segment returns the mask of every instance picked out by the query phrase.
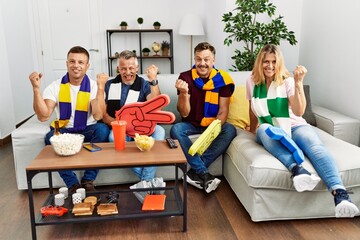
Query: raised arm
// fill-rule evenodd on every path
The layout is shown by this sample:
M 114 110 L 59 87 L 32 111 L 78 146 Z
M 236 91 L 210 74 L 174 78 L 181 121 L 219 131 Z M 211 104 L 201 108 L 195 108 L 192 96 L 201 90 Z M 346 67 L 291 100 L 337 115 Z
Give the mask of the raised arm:
M 53 112 L 56 104 L 54 101 L 50 100 L 44 100 L 41 94 L 41 88 L 40 90 L 42 74 L 40 73 L 34 72 L 29 75 L 29 78 L 33 88 L 33 94 L 34 92 L 33 99 L 33 108 L 36 114 L 38 119 L 43 122 L 49 119 Z
M 294 114 L 298 116 L 302 116 L 304 114 L 306 106 L 306 100 L 303 88 L 303 80 L 307 72 L 306 68 L 302 66 L 297 66 L 294 71 L 294 76 L 295 92 L 293 96 L 289 97 L 289 102 L 292 110 Z
M 96 98 L 91 101 L 91 104 L 92 114 L 95 120 L 100 120 L 102 119 L 104 114 L 106 111 L 106 106 L 105 102 L 104 93 L 105 84 L 109 77 L 107 74 L 103 73 L 101 74 L 97 74 L 97 91 Z
M 152 65 L 148 67 L 147 66 L 146 72 L 148 79 L 150 83 L 150 88 L 151 92 L 150 93 L 147 97 L 147 100 L 151 99 L 161 94 L 160 90 L 159 85 L 157 82 L 157 77 L 158 67 L 154 66 L 156 65 Z M 156 85 L 151 84 L 154 83 L 155 83 L 156 81 Z
M 191 108 L 190 103 L 190 94 L 188 93 L 189 87 L 188 89 L 188 84 L 184 81 L 180 79 L 177 79 L 175 85 L 176 88 L 179 92 L 177 104 L 177 109 L 180 114 L 180 116 L 184 118 L 187 117 L 190 112 Z

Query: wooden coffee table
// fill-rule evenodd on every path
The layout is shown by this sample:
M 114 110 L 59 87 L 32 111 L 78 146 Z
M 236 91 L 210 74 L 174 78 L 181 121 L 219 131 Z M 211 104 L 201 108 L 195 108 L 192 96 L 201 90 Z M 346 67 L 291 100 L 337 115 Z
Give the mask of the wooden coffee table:
M 74 156 L 65 157 L 57 156 L 50 145 L 45 147 L 26 169 L 28 188 L 31 225 L 32 231 L 32 238 L 36 240 L 36 226 L 69 223 L 101 221 L 150 217 L 160 217 L 183 216 L 183 231 L 187 230 L 187 191 L 186 176 L 187 162 L 185 157 L 178 142 L 176 142 L 179 147 L 175 149 L 170 149 L 165 141 L 156 141 L 154 147 L 149 152 L 141 152 L 136 146 L 134 142 L 127 142 L 124 150 L 115 150 L 113 143 L 95 143 L 103 149 L 97 152 L 90 152 L 84 149 Z M 48 216 L 46 217 L 41 216 L 40 209 L 35 211 L 33 197 L 32 180 L 35 175 L 41 172 L 48 172 L 49 186 L 49 195 L 42 206 L 54 205 L 54 194 L 52 180 L 52 172 L 62 170 L 106 169 L 111 168 L 129 168 L 138 166 L 174 166 L 175 172 L 175 182 L 174 186 L 168 186 L 164 188 L 157 188 L 154 190 L 165 190 L 166 198 L 165 211 L 153 211 L 145 212 L 141 210 L 138 203 L 133 206 L 118 204 L 119 214 L 106 216 L 98 216 L 95 209 L 93 215 L 87 216 L 75 217 L 71 212 L 72 206 L 71 196 L 66 199 L 64 207 L 69 208 L 69 212 L 61 217 Z M 120 195 L 119 200 L 128 197 L 134 197 L 132 192 L 140 190 L 123 189 L 118 191 Z M 183 196 L 180 194 L 178 169 L 181 169 L 184 175 L 183 181 Z M 106 195 L 109 191 L 100 192 L 90 193 L 87 195 L 101 196 L 102 202 L 106 202 Z M 37 213 L 37 219 L 34 218 Z

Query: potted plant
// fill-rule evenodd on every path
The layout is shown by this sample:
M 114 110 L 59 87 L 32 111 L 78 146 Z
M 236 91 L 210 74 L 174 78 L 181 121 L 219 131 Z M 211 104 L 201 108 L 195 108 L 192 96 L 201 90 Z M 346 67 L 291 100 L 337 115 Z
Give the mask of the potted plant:
M 170 43 L 167 41 L 165 40 L 161 42 L 162 57 L 163 56 L 169 56 Z
M 142 29 L 143 19 L 144 18 L 140 17 L 136 19 L 138 20 L 137 21 L 139 29 Z
M 156 30 L 160 29 L 160 25 L 161 26 L 160 22 L 156 21 L 153 23 L 154 29 L 156 29 Z
M 126 30 L 128 25 L 126 21 L 122 21 L 119 25 L 121 28 L 121 30 Z
M 150 50 L 150 49 L 146 47 L 147 48 L 143 48 L 142 50 L 143 54 L 143 56 L 149 56 Z
M 224 14 L 222 20 L 225 24 L 224 31 L 229 34 L 224 40 L 224 44 L 228 46 L 235 42 L 241 43 L 240 47 L 235 50 L 235 54 L 232 58 L 235 62 L 232 70 L 239 71 L 251 71 L 253 67 L 256 57 L 260 49 L 265 45 L 269 43 L 279 45 L 281 40 L 287 40 L 291 45 L 295 45 L 297 42 L 293 31 L 289 31 L 283 20 L 283 16 L 274 17 L 275 13 L 276 7 L 273 3 L 269 3 L 269 0 L 236 0 L 237 7 L 233 11 Z M 260 14 L 268 16 L 271 21 L 264 22 L 260 22 L 257 18 Z

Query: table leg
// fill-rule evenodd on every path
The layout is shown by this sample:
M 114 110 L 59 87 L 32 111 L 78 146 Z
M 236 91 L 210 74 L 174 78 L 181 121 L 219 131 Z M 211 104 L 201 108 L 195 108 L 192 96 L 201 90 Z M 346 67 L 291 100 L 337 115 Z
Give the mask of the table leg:
M 183 232 L 186 232 L 187 230 L 187 170 L 187 165 L 186 163 L 184 168 L 182 168 L 183 174 Z
M 37 239 L 36 234 L 35 218 L 34 207 L 33 195 L 32 184 L 33 173 L 26 171 L 27 175 L 28 191 L 29 203 L 30 219 L 31 223 L 32 239 L 35 240 Z

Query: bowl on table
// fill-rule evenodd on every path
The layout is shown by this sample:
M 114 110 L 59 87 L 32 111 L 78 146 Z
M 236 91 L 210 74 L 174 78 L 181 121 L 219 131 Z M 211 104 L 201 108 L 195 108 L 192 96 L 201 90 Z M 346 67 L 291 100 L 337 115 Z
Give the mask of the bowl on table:
M 80 134 L 76 134 L 64 133 L 65 134 L 55 135 L 50 138 L 50 140 L 51 144 L 55 152 L 56 153 L 61 156 L 69 156 L 77 154 L 81 149 L 84 141 L 84 135 Z
M 150 136 L 144 135 L 140 135 L 136 133 L 135 138 L 134 138 L 136 146 L 142 151 L 150 151 L 153 146 L 154 146 L 155 142 L 154 138 Z

